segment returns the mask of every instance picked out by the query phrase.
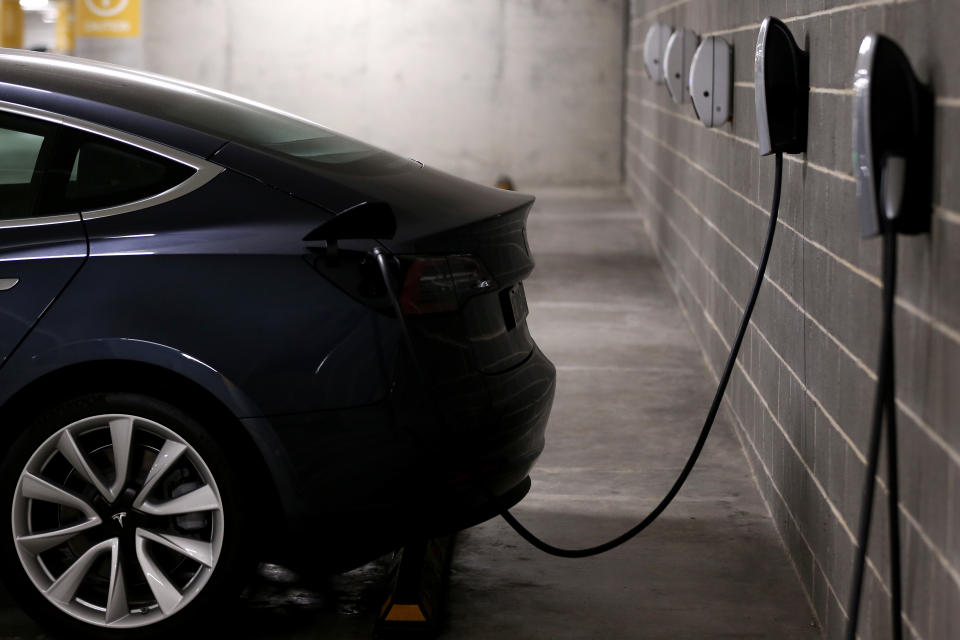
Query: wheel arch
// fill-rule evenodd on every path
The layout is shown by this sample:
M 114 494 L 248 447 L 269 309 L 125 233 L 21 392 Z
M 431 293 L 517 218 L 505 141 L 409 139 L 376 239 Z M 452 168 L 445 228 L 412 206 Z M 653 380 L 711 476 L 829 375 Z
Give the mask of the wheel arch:
M 48 372 L 34 379 L 4 400 L 0 406 L 0 451 L 6 451 L 22 432 L 15 424 L 30 421 L 32 408 L 50 402 L 51 398 L 67 398 L 94 392 L 117 392 L 140 393 L 170 404 L 186 412 L 203 424 L 216 424 L 215 430 L 223 435 L 228 432 L 235 449 L 232 454 L 241 456 L 256 477 L 269 478 L 268 483 L 256 483 L 256 498 L 264 510 L 282 521 L 280 510 L 282 505 L 276 475 L 269 465 L 261 448 L 242 420 L 213 393 L 197 382 L 182 374 L 155 364 L 140 361 L 117 359 L 104 359 L 70 364 Z

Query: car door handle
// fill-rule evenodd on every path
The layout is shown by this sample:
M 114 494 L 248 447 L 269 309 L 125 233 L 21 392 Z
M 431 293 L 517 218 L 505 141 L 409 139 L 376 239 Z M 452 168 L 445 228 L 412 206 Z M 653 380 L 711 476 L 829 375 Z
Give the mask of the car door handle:
M 0 292 L 9 290 L 15 287 L 19 282 L 19 278 L 0 278 Z

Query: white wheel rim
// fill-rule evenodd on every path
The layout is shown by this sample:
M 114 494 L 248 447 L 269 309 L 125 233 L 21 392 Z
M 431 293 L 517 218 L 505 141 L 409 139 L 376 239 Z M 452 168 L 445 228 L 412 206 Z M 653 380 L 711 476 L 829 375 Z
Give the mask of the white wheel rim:
M 85 418 L 60 429 L 39 446 L 25 466 L 17 483 L 12 506 L 12 532 L 16 550 L 28 578 L 48 601 L 74 618 L 99 627 L 130 628 L 152 625 L 179 612 L 203 590 L 217 565 L 224 538 L 223 504 L 212 473 L 195 449 L 174 431 L 146 418 L 124 414 L 109 414 Z

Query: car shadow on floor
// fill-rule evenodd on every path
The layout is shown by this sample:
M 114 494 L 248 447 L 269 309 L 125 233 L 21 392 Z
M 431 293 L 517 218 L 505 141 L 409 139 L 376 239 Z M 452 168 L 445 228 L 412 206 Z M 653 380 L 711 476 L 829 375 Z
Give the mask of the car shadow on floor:
M 226 633 L 222 637 L 258 639 L 279 638 L 292 639 L 325 637 L 336 638 L 369 638 L 386 595 L 392 558 L 390 554 L 349 572 L 330 576 L 302 577 L 278 565 L 266 563 L 261 564 L 236 606 L 230 610 L 230 621 L 218 624 L 218 631 Z M 39 640 L 51 637 L 21 611 L 6 589 L 0 584 L 0 640 Z
M 512 640 L 614 638 L 675 639 L 682 638 L 776 638 L 780 640 L 819 640 L 820 632 L 803 596 L 796 575 L 766 514 L 745 511 L 732 499 L 687 499 L 682 495 L 654 524 L 628 543 L 601 556 L 585 559 L 561 559 L 547 556 L 517 537 L 500 518 L 461 533 L 453 564 L 443 639 L 472 640 L 508 637 Z M 590 499 L 590 505 L 572 500 L 547 505 L 533 494 L 530 504 L 513 509 L 518 518 L 553 545 L 570 548 L 591 546 L 621 534 L 643 517 L 654 504 L 638 499 L 628 508 L 622 495 Z M 636 511 L 635 517 L 607 516 L 596 512 L 608 507 Z
M 526 544 L 498 518 L 459 534 L 455 550 L 448 599 L 448 615 L 439 637 L 462 640 L 509 637 L 515 640 L 542 638 L 703 638 L 723 629 L 737 637 L 776 637 L 785 640 L 807 640 L 820 635 L 806 607 L 785 607 L 784 602 L 802 602 L 796 578 L 788 563 L 764 561 L 784 554 L 778 538 L 764 515 L 741 510 L 735 501 L 721 498 L 708 505 L 702 498 L 686 501 L 683 495 L 654 525 L 634 540 L 603 556 L 585 560 L 553 559 Z M 235 607 L 225 636 L 258 639 L 370 638 L 388 587 L 392 554 L 340 575 L 303 578 L 277 565 L 263 564 Z M 530 504 L 522 503 L 514 512 L 534 530 L 561 546 L 590 545 L 620 533 L 634 524 L 633 519 L 596 513 L 578 513 L 575 502 L 546 506 L 534 497 Z M 17 608 L 6 591 L 0 590 L 0 640 L 37 640 L 47 637 Z M 637 518 L 651 506 L 637 500 Z

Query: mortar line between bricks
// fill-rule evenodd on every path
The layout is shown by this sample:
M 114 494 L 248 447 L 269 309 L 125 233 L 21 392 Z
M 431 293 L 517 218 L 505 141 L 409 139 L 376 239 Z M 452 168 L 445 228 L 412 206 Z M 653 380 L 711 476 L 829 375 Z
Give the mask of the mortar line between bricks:
M 913 515 L 901 508 L 901 512 L 925 544 L 934 554 L 939 563 L 944 567 L 948 574 L 953 580 L 958 589 L 960 589 L 960 571 L 953 567 L 946 555 L 937 546 L 933 540 L 929 538 L 921 524 L 917 521 Z
M 866 458 L 850 437 L 843 429 L 814 393 L 809 389 L 805 383 L 778 351 L 762 330 L 757 326 L 755 322 L 751 321 L 751 325 L 756 333 L 760 336 L 777 358 L 789 372 L 806 394 L 822 412 L 832 426 L 851 449 L 861 463 L 866 464 Z M 673 221 L 667 213 L 658 203 L 654 203 L 662 212 L 667 223 L 684 242 L 693 254 L 742 314 L 743 308 L 733 295 L 707 263 L 703 259 L 691 242 Z M 826 335 L 835 341 L 835 338 L 802 308 L 797 309 L 811 320 Z M 863 368 L 872 381 L 876 381 L 876 375 L 867 368 Z M 701 212 L 695 210 L 698 216 L 703 217 Z M 882 478 L 877 476 L 882 483 Z M 648 167 L 651 166 L 645 161 Z
M 809 87 L 809 93 L 832 95 L 854 96 L 856 92 L 852 89 L 846 88 L 814 87 Z M 951 108 L 960 107 L 960 97 L 940 96 L 935 99 L 935 106 Z M 755 90 L 754 82 L 744 81 L 737 81 L 733 83 L 736 88 Z M 630 68 L 627 68 L 627 76 L 645 77 L 646 73 L 642 69 L 638 71 Z M 724 133 L 721 129 L 717 133 Z
M 770 216 L 765 208 L 733 188 L 683 153 L 658 139 L 647 130 L 636 123 L 633 119 L 628 117 L 627 124 L 634 127 L 657 144 L 678 156 L 700 172 L 764 214 Z M 787 223 L 781 220 L 778 222 L 809 244 L 832 258 L 858 275 L 880 288 L 881 284 L 879 279 L 834 253 L 826 247 L 804 235 Z M 926 322 L 955 342 L 960 343 L 960 332 L 931 316 L 908 301 L 899 296 L 895 299 L 898 306 Z M 633 146 L 628 144 L 628 150 Z
M 960 224 L 960 213 L 935 204 L 934 211 L 939 217 L 947 222 L 954 224 Z
M 752 320 L 751 325 L 777 358 L 787 369 L 796 381 L 829 421 L 832 426 L 853 451 L 862 464 L 866 464 L 866 458 L 842 427 L 778 351 L 766 335 Z M 667 223 L 684 242 L 697 259 L 741 313 L 744 309 L 698 252 L 692 243 L 673 221 L 662 206 L 651 199 L 652 203 L 662 212 Z M 803 308 L 795 304 L 796 308 L 841 349 L 847 350 L 835 337 Z M 682 198 L 675 186 L 658 173 L 646 157 L 631 149 L 652 172 L 657 173 L 661 180 Z M 686 204 L 711 228 L 715 230 L 723 239 L 730 243 L 729 239 L 716 228 L 693 203 L 685 200 Z M 873 371 L 853 354 L 847 351 L 847 353 L 864 372 L 875 382 L 876 376 Z M 907 414 L 915 422 L 920 422 L 912 410 Z M 949 457 L 951 452 L 946 442 L 937 444 L 944 445 Z M 792 302 L 790 296 L 777 287 L 786 298 Z M 877 478 L 885 489 L 884 481 L 878 474 Z M 775 282 L 765 276 L 765 280 L 776 286 Z M 752 267 L 756 269 L 757 265 L 747 258 Z M 960 456 L 955 460 L 960 466 Z M 640 178 L 635 174 L 631 174 L 636 179 Z
M 733 188 L 683 153 L 658 139 L 647 130 L 636 123 L 633 119 L 628 117 L 627 124 L 636 128 L 644 135 L 682 159 L 708 177 L 767 216 L 769 215 L 765 208 Z M 960 332 L 931 316 L 908 301 L 898 296 L 896 300 L 898 306 L 926 322 L 955 342 L 960 343 Z M 778 221 L 784 226 L 810 245 L 825 253 L 855 273 L 866 279 L 877 287 L 881 286 L 880 280 L 832 252 L 826 247 L 804 235 L 786 222 Z M 627 144 L 628 149 L 633 145 Z
M 824 572 L 817 556 L 801 531 L 796 517 L 774 481 L 773 477 L 759 453 L 754 442 L 749 436 L 738 413 L 729 400 L 725 403 L 733 414 L 768 478 L 771 486 L 779 497 L 785 509 L 797 528 L 798 533 L 811 553 L 811 557 L 818 566 L 834 598 L 842 613 L 847 616 L 846 610 L 826 572 Z M 742 366 L 738 363 L 738 368 L 782 434 L 799 461 L 815 484 L 840 525 L 852 539 L 853 545 L 857 548 L 857 541 L 818 480 L 794 447 L 782 426 L 770 410 L 765 400 Z M 664 248 L 657 251 L 669 262 L 697 304 L 702 314 L 723 344 L 729 348 L 725 339 L 686 279 Z M 867 564 L 886 596 L 890 598 L 890 591 L 876 565 L 868 555 Z M 917 638 L 923 639 L 906 612 L 902 612 L 903 620 Z M 704 348 L 693 330 L 698 346 Z M 712 367 L 707 360 L 708 369 L 716 377 Z M 689 323 L 690 317 L 684 312 Z M 684 308 L 681 300 L 680 307 Z
M 848 182 L 855 182 L 855 178 L 849 174 L 788 154 L 784 156 L 784 160 L 807 166 L 818 171 Z M 687 121 L 692 124 L 701 125 L 700 121 L 693 118 L 684 116 L 662 107 L 648 100 L 628 95 L 628 101 L 633 100 L 668 115 Z M 758 150 L 758 143 L 750 139 L 744 138 L 717 128 L 709 128 L 707 130 L 732 139 Z
M 943 568 L 960 589 L 960 571 L 953 567 L 946 555 L 929 536 L 925 534 L 920 524 L 901 500 L 898 504 L 898 511 L 904 515 Z M 865 460 L 837 423 L 782 358 L 759 328 L 751 321 L 754 330 L 768 345 L 776 356 L 787 368 L 807 394 L 818 406 L 834 427 L 851 447 L 865 465 Z M 742 311 L 742 308 L 722 284 L 716 275 L 695 251 L 689 240 L 670 219 L 668 214 L 640 183 L 638 183 L 645 196 L 663 215 L 666 222 L 690 249 L 692 254 L 700 261 L 704 268 L 730 297 L 736 307 Z M 801 460 L 802 458 L 789 436 L 775 417 L 758 389 L 743 367 L 737 363 L 745 377 L 749 380 L 754 391 L 780 429 L 785 439 Z M 670 260 L 680 277 L 684 279 L 691 294 L 700 306 L 703 306 L 674 261 Z M 875 479 L 885 496 L 887 492 L 887 485 L 878 474 Z M 729 348 L 719 329 L 704 308 L 704 314 L 708 317 L 722 341 Z
M 777 282 L 765 274 L 764 280 L 769 283 L 806 318 L 808 319 L 847 356 L 875 382 L 876 374 L 869 366 L 849 350 L 846 346 L 803 307 L 798 304 Z M 652 165 L 651 161 L 637 151 L 634 146 L 627 144 L 627 150 L 634 154 L 698 216 L 724 240 L 742 256 L 754 270 L 758 266 L 738 247 L 683 194 Z M 956 465 L 960 466 L 960 454 L 938 433 L 901 399 L 895 399 L 896 404 L 934 444 L 938 446 Z M 865 458 L 839 424 L 787 363 L 766 336 L 754 324 L 755 328 L 770 348 L 790 371 L 830 422 L 847 442 L 860 460 L 865 463 Z M 638 177 L 631 172 L 632 177 Z
M 815 552 L 802 530 L 797 519 L 777 485 L 752 439 L 746 433 L 746 428 L 738 412 L 730 405 L 730 411 L 733 415 L 735 421 L 734 432 L 740 444 L 751 470 L 759 494 L 770 514 L 774 526 L 781 538 L 781 543 L 786 547 L 786 541 L 782 533 L 777 527 L 777 521 L 760 485 L 760 481 L 755 472 L 754 467 L 745 443 L 749 444 L 766 478 L 766 481 L 776 494 L 793 524 L 798 535 L 810 554 L 812 562 L 823 577 L 832 597 L 845 617 L 847 616 L 846 610 L 829 575 L 824 569 L 821 559 Z M 826 629 L 816 612 L 816 607 L 812 602 L 812 593 L 807 596 L 821 629 L 822 634 L 826 633 Z M 801 579 L 802 590 L 806 594 L 806 590 Z M 792 557 L 788 550 L 788 557 Z
M 665 108 L 649 100 L 629 94 L 627 100 L 638 102 L 653 109 L 675 118 L 683 120 L 691 124 L 702 126 L 702 123 L 697 119 L 693 117 L 684 115 Z M 755 140 L 748 139 L 714 127 L 707 127 L 708 131 L 727 137 L 754 148 L 758 148 L 758 144 Z M 789 156 L 784 156 L 787 160 L 794 159 Z
M 647 130 L 636 123 L 633 119 L 628 117 L 627 124 L 636 128 L 644 135 L 682 159 L 708 177 L 767 216 L 769 215 L 765 208 L 731 187 L 716 176 L 680 151 L 663 142 L 654 136 Z M 896 296 L 897 305 L 928 324 L 953 341 L 960 344 L 960 332 L 940 321 L 902 297 Z M 841 264 L 880 288 L 881 284 L 879 279 L 832 252 L 826 247 L 804 235 L 786 222 L 778 222 L 815 248 L 828 255 Z M 633 150 L 632 145 L 627 144 L 628 150 Z M 743 252 L 737 247 L 737 251 Z
M 826 491 L 793 444 L 781 423 L 773 414 L 769 406 L 752 379 L 741 364 L 737 363 L 738 368 L 771 419 L 780 431 L 785 440 L 820 492 L 834 516 L 847 534 L 856 549 L 857 541 L 842 515 L 829 497 Z M 678 276 L 682 279 L 701 310 L 704 317 L 725 347 L 729 349 L 729 345 L 711 316 L 692 290 L 688 282 L 674 264 Z M 744 427 L 744 432 L 766 473 L 770 479 L 771 485 L 777 493 L 794 522 L 797 522 L 785 499 L 774 481 L 770 472 Z M 890 592 L 877 566 L 868 555 L 866 559 L 868 565 L 884 592 L 889 598 Z M 906 613 L 902 611 L 902 617 L 917 637 L 921 637 Z M 743 425 L 739 415 L 728 399 L 727 403 L 739 424 Z M 831 584 L 831 588 L 843 614 L 847 616 L 846 611 Z M 829 582 L 826 577 L 824 572 L 825 581 Z M 811 555 L 815 556 L 811 548 Z
M 778 359 L 787 369 L 808 396 L 827 418 L 829 422 L 854 453 L 861 463 L 866 464 L 866 458 L 849 436 L 800 377 L 786 361 L 759 327 L 751 320 L 751 325 L 768 346 Z M 689 239 L 680 230 L 670 218 L 666 211 L 661 208 L 664 218 L 689 248 L 691 252 L 700 262 L 741 313 L 744 309 L 698 252 Z M 797 305 L 797 310 L 814 323 L 820 331 L 837 343 L 834 337 L 802 308 Z M 865 371 L 872 381 L 876 381 L 876 375 L 862 364 L 854 355 L 850 354 Z M 704 218 L 703 213 L 693 207 L 691 203 L 687 203 L 699 217 Z M 644 162 L 652 170 L 646 158 L 637 154 Z M 661 176 L 661 180 L 670 187 L 674 187 Z M 756 264 L 751 261 L 751 266 L 756 270 Z M 771 282 L 767 276 L 764 280 Z M 724 236 L 718 231 L 718 235 Z
M 813 473 L 793 445 L 782 426 L 770 410 L 768 405 L 751 379 L 746 373 L 741 364 L 737 363 L 738 368 L 771 418 L 783 435 L 791 449 L 796 454 L 797 458 L 815 484 L 840 525 L 852 540 L 854 547 L 858 546 L 856 540 L 846 523 Z M 837 594 L 834 587 L 812 549 L 800 530 L 797 520 L 773 479 L 772 475 L 766 465 L 746 431 L 736 410 L 729 401 L 725 402 L 742 428 L 769 480 L 771 486 L 780 498 L 788 514 L 797 526 L 798 533 L 811 552 L 811 556 L 820 568 L 826 582 L 843 614 L 847 616 L 846 610 Z M 725 346 L 729 347 L 722 334 L 682 273 L 663 248 L 658 252 L 671 264 L 678 276 L 684 283 L 691 296 L 697 304 L 702 314 Z M 867 555 L 867 565 L 876 578 L 882 590 L 889 598 L 890 592 L 873 560 Z M 912 633 L 918 638 L 922 638 L 905 612 L 901 614 L 905 623 L 909 626 Z M 699 346 L 703 349 L 702 344 L 694 333 Z M 707 361 L 708 369 L 714 374 L 712 367 Z M 689 316 L 685 313 L 688 322 L 690 322 Z M 681 300 L 680 307 L 684 307 Z
M 771 487 L 775 490 L 780 497 L 783 504 L 799 535 L 810 552 L 813 562 L 817 564 L 827 583 L 836 598 L 833 586 L 827 577 L 827 573 L 823 569 L 818 557 L 804 535 L 799 523 L 792 511 L 773 480 L 752 440 L 747 438 L 767 476 Z M 677 288 L 677 284 L 664 269 L 666 275 L 682 313 L 699 348 L 704 361 L 708 370 L 717 382 L 718 378 L 707 356 L 707 350 L 695 329 L 695 325 L 684 304 L 683 299 Z M 674 260 L 670 256 L 666 249 L 654 240 L 654 236 L 647 228 L 648 233 L 655 248 L 662 261 L 668 263 L 678 278 L 682 280 L 687 290 L 696 303 L 701 314 L 707 315 L 699 299 Z M 725 405 L 734 416 L 741 429 L 745 429 L 739 415 L 728 400 Z M 666 214 L 641 183 L 637 185 L 652 204 Z M 775 522 L 772 513 L 768 506 L 771 516 L 771 520 Z M 760 490 L 761 499 L 764 499 L 762 490 Z M 842 604 L 837 597 L 837 601 L 842 609 Z M 816 617 L 816 607 L 813 608 Z
M 870 367 L 844 345 L 840 339 L 835 336 L 828 330 L 799 303 L 775 281 L 770 276 L 765 276 L 765 280 L 769 282 L 799 311 L 812 322 L 846 354 L 861 369 L 872 379 L 876 381 L 876 376 Z M 628 150 L 640 157 L 651 170 L 680 197 L 685 201 L 697 215 L 703 219 L 706 224 L 712 228 L 756 270 L 757 264 L 725 234 L 702 212 L 678 190 L 674 184 L 653 167 L 649 159 L 644 156 L 632 145 L 628 145 Z M 779 220 L 778 222 L 801 238 L 807 239 L 790 225 Z M 718 180 L 696 164 L 691 161 L 692 166 L 699 169 L 718 182 L 726 186 L 723 182 Z M 769 217 L 769 213 L 748 199 L 746 200 L 759 209 Z M 732 189 L 732 193 L 739 193 Z
M 812 590 L 808 592 L 802 575 L 787 542 L 787 537 L 781 529 L 761 486 L 761 481 L 757 474 L 755 466 L 747 450 L 747 445 L 741 433 L 741 421 L 739 415 L 732 407 L 727 407 L 734 418 L 733 431 L 746 461 L 754 484 L 761 501 L 765 507 L 779 539 L 781 546 L 790 562 L 813 617 L 823 636 L 825 629 L 812 598 Z M 806 539 L 800 531 L 795 518 L 791 512 L 790 518 L 799 537 L 807 549 L 813 563 L 821 574 L 825 575 L 822 566 Z M 689 318 L 684 310 L 684 317 L 690 322 Z M 711 372 L 717 380 L 715 372 L 710 367 Z
M 786 544 L 785 536 L 779 530 L 771 508 L 762 490 L 752 462 L 748 454 L 737 425 L 734 425 L 733 431 L 743 452 L 760 498 L 766 508 L 783 547 L 796 575 L 813 616 L 823 633 L 824 628 L 812 599 L 812 594 L 808 593 L 798 567 Z M 664 269 L 665 274 L 677 301 L 678 305 L 697 344 L 704 362 L 716 382 L 720 381 L 706 355 L 706 350 L 701 342 L 699 337 L 694 329 L 694 325 L 674 283 L 673 283 Z M 816 564 L 833 592 L 833 586 L 829 582 L 817 556 L 801 530 L 799 524 L 781 496 L 781 500 L 784 504 L 797 532 L 810 554 L 812 562 Z M 679 276 L 679 269 L 667 255 L 666 250 L 661 247 L 654 240 L 648 224 L 644 224 L 648 235 L 651 239 L 651 243 L 661 258 L 661 262 L 669 261 Z M 736 422 L 740 424 L 741 420 L 731 403 L 727 402 L 726 407 L 733 415 Z M 646 198 L 659 209 L 659 204 L 655 202 L 642 184 L 638 183 Z M 776 488 L 771 479 L 770 484 Z M 762 461 L 757 453 L 757 459 Z M 668 219 L 665 212 L 664 219 Z M 691 291 L 692 296 L 696 297 Z
M 779 353 L 764 333 L 752 320 L 750 325 L 768 346 L 772 352 L 787 369 L 807 395 L 816 405 L 864 466 L 867 460 L 849 436 Z M 742 307 L 716 274 L 698 253 L 692 243 L 674 223 L 665 209 L 644 188 L 639 176 L 631 172 L 631 177 L 635 179 L 647 198 L 661 213 L 667 223 L 688 247 L 691 253 L 703 266 L 705 270 L 728 296 L 736 307 L 742 312 Z M 960 588 L 960 573 L 950 562 L 933 540 L 921 533 L 921 537 L 947 572 Z M 920 534 L 920 524 L 902 501 L 898 501 L 898 510 L 913 523 Z M 948 444 L 937 436 L 930 439 L 943 448 L 956 464 L 960 465 L 960 457 L 955 457 Z M 897 404 L 918 426 L 924 426 L 922 421 L 898 399 Z M 874 476 L 885 495 L 887 491 L 887 486 L 883 478 L 878 475 Z M 797 450 L 785 431 L 781 429 L 785 438 L 794 450 Z M 703 219 L 703 214 L 688 202 L 687 204 Z M 661 180 L 676 192 L 676 188 L 661 176 Z M 920 429 L 929 436 L 936 436 L 935 432 Z M 644 157 L 638 154 L 651 170 L 655 171 Z M 762 402 L 766 402 L 759 390 L 754 387 Z M 872 380 L 876 381 L 876 377 L 872 372 L 868 371 Z M 820 327 L 827 336 L 831 335 Z
M 849 182 L 856 181 L 851 175 L 789 154 L 784 155 L 784 159 L 795 163 L 802 164 L 821 172 Z M 701 125 L 700 120 L 674 112 L 646 99 L 629 95 L 627 100 L 633 100 L 660 112 L 686 121 L 692 124 Z M 752 148 L 757 149 L 759 145 L 756 141 L 736 135 L 718 128 L 707 128 L 708 131 L 733 139 Z
M 804 165 L 847 182 L 855 182 L 855 178 L 848 174 L 787 154 L 784 159 Z M 672 111 L 644 98 L 628 95 L 628 101 L 633 101 L 675 118 L 697 125 L 701 124 L 698 120 Z M 960 213 L 939 205 L 933 204 L 933 210 L 936 215 L 946 222 L 954 224 L 960 224 Z M 716 128 L 710 128 L 709 131 L 732 139 L 755 149 L 759 147 L 756 142 Z M 627 116 L 628 124 L 640 128 L 637 123 Z M 738 196 L 746 198 L 738 192 L 734 191 Z M 748 200 L 752 205 L 757 206 L 753 201 Z
M 815 93 L 831 95 L 854 96 L 855 94 L 854 90 L 849 88 L 812 87 L 811 87 L 809 88 L 810 93 Z
M 797 533 L 803 541 L 810 553 L 812 561 L 816 564 L 836 603 L 845 618 L 848 618 L 847 611 L 832 582 L 824 570 L 819 558 L 800 529 L 796 519 L 760 454 L 755 444 L 748 434 L 741 418 L 737 411 L 731 407 L 731 411 L 735 417 L 737 424 L 735 431 L 739 441 L 742 433 L 763 469 L 769 483 L 779 498 L 797 529 Z M 868 556 L 866 560 L 871 571 L 877 579 L 878 584 L 888 599 L 891 595 L 890 590 L 883 580 L 879 571 L 872 559 Z M 915 637 L 921 640 L 923 638 L 906 612 L 901 611 L 902 619 Z M 766 503 L 762 490 L 760 490 L 762 500 Z M 776 523 L 772 516 L 771 509 L 771 519 Z M 863 637 L 858 633 L 857 638 Z M 749 456 L 745 455 L 750 463 Z
M 855 91 L 852 89 L 846 89 L 823 87 L 809 87 L 809 92 L 816 94 L 836 95 L 843 96 L 855 96 Z M 943 96 L 935 98 L 935 105 L 939 107 L 950 108 L 960 107 L 960 97 L 955 97 Z M 733 83 L 736 88 L 755 90 L 754 82 L 737 81 Z M 630 74 L 628 69 L 628 75 L 640 75 L 638 74 Z
M 685 154 L 658 139 L 628 116 L 626 122 L 656 143 L 679 157 L 705 175 L 764 214 L 770 216 L 763 206 L 736 190 Z M 960 331 L 933 317 L 904 298 L 896 296 L 896 305 L 920 319 L 956 343 L 960 345 Z M 879 288 L 882 284 L 879 279 L 834 253 L 825 246 L 806 236 L 782 220 L 778 222 L 794 233 L 804 241 L 832 258 L 839 263 L 873 284 Z M 628 149 L 632 146 L 628 144 Z
M 811 86 L 808 91 L 811 93 L 833 95 L 851 96 L 855 95 L 854 89 L 842 88 L 818 87 Z M 734 83 L 734 87 L 755 90 L 755 86 L 753 82 L 739 81 Z
M 791 23 L 818 17 L 830 15 L 867 7 L 900 4 L 909 4 L 917 0 L 867 0 L 851 4 L 817 11 L 802 15 L 788 17 L 781 20 L 785 23 Z M 703 33 L 701 37 L 705 37 L 729 34 L 752 29 L 759 29 L 761 23 L 755 23 L 732 28 Z

